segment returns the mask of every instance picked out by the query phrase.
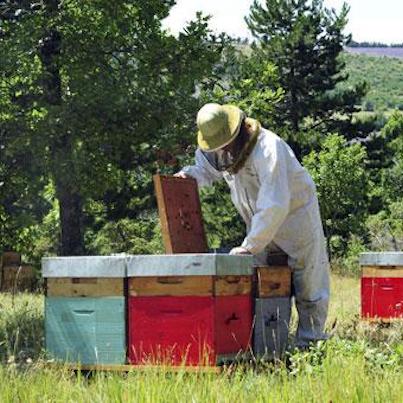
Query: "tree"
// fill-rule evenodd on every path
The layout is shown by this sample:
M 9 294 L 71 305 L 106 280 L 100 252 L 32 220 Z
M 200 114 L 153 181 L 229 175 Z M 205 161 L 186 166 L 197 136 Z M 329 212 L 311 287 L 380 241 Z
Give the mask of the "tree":
M 297 154 L 301 154 L 301 147 L 293 137 L 302 130 L 307 131 L 319 127 L 324 133 L 337 129 L 337 123 L 342 119 L 351 119 L 360 98 L 366 93 L 366 83 L 360 83 L 352 88 L 341 89 L 336 86 L 348 78 L 347 74 L 343 74 L 344 62 L 338 57 L 344 46 L 350 39 L 350 35 L 342 34 L 347 22 L 348 6 L 344 4 L 339 14 L 332 10 L 324 8 L 322 0 L 266 0 L 263 4 L 255 0 L 251 7 L 249 16 L 245 19 L 252 34 L 258 41 L 253 47 L 253 51 L 260 53 L 277 66 L 280 84 L 285 93 L 284 100 L 277 105 L 277 113 L 284 131 Z
M 317 187 L 321 213 L 329 248 L 332 252 L 331 243 L 333 237 L 338 237 L 341 241 L 341 247 L 345 248 L 351 235 L 361 235 L 364 231 L 363 226 L 367 211 L 368 180 L 365 165 L 366 152 L 364 147 L 359 144 L 349 145 L 343 137 L 333 133 L 325 139 L 319 152 L 313 151 L 303 159 L 303 163 L 311 175 Z
M 124 215 L 116 204 L 116 196 L 130 192 L 126 185 L 130 182 L 129 177 L 142 167 L 144 172 L 152 165 L 157 152 L 171 144 L 181 144 L 194 124 L 194 113 L 200 103 L 194 95 L 197 82 L 207 76 L 220 54 L 220 39 L 210 35 L 206 18 L 199 15 L 175 38 L 161 28 L 161 20 L 167 16 L 174 0 L 128 1 L 113 2 L 102 0 L 94 4 L 75 1 L 48 0 L 40 3 L 5 1 L 0 2 L 0 49 L 1 53 L 0 92 L 0 147 L 8 151 L 11 161 L 16 152 L 29 158 L 24 174 L 35 167 L 35 177 L 46 183 L 52 182 L 59 202 L 61 226 L 61 253 L 66 255 L 85 254 L 84 235 L 86 203 L 91 200 L 101 200 L 117 214 Z M 131 207 L 137 216 L 141 214 L 144 205 Z M 144 196 L 145 190 L 143 186 L 139 191 Z
M 382 136 L 386 139 L 385 155 L 383 159 L 384 163 L 384 167 L 382 174 L 382 179 L 383 199 L 385 204 L 393 202 L 400 202 L 403 198 L 403 115 L 397 112 L 395 112 L 389 119 L 382 131 Z

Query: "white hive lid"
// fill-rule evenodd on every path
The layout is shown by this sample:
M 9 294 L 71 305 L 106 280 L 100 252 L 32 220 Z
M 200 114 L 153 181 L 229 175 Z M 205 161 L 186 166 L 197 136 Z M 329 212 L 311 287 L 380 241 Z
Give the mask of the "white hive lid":
M 360 254 L 360 265 L 363 266 L 403 266 L 403 252 L 367 252 Z
M 228 275 L 252 275 L 253 271 L 253 255 L 247 255 L 209 254 L 172 254 L 170 255 L 135 255 L 127 257 L 127 273 L 128 277 L 167 276 L 190 276 L 213 275 L 223 276 Z
M 76 256 L 72 257 L 48 257 L 42 259 L 42 276 L 46 278 L 57 277 L 80 277 L 87 278 L 92 277 L 121 278 L 126 277 L 126 256 Z

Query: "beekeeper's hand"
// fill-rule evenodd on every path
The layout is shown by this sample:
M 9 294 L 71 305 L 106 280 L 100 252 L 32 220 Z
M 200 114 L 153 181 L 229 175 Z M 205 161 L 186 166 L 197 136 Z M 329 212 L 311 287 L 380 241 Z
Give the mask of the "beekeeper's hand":
M 191 176 L 187 174 L 183 173 L 185 172 L 180 171 L 180 172 L 175 173 L 174 176 L 177 177 L 185 179 L 187 178 L 191 178 Z
M 247 255 L 251 253 L 246 249 L 240 246 L 238 247 L 232 248 L 229 254 L 232 255 Z

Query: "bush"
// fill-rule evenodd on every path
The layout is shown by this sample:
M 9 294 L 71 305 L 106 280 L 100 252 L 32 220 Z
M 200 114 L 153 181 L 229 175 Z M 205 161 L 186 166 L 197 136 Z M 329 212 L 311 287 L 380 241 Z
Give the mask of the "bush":
M 136 220 L 126 218 L 121 220 L 108 222 L 98 231 L 88 230 L 86 234 L 86 242 L 89 254 L 93 254 L 108 255 L 121 252 L 135 254 L 152 254 L 163 253 L 162 236 L 157 215 L 153 214 Z
M 360 268 L 359 261 L 359 257 L 360 253 L 365 252 L 367 248 L 361 238 L 354 235 L 352 235 L 347 244 L 344 252 L 343 256 L 337 256 L 332 259 L 332 270 L 344 276 L 359 277 L 361 273 Z M 331 246 L 333 250 L 337 248 L 337 244 L 335 245 L 331 243 Z
M 370 239 L 370 244 L 371 250 L 380 251 L 392 251 L 390 250 L 401 251 L 403 248 L 403 201 L 399 201 L 390 204 L 387 210 L 382 211 L 375 215 L 369 216 L 366 222 L 366 227 L 367 227 Z
M 368 179 L 364 164 L 366 156 L 365 148 L 359 144 L 349 145 L 343 136 L 336 134 L 331 134 L 323 141 L 320 152 L 313 151 L 303 159 L 303 163 L 310 173 L 317 187 L 322 218 L 330 252 L 343 253 L 351 236 L 355 235 L 360 236 L 364 233 L 363 225 L 367 210 Z M 338 237 L 340 246 L 336 249 L 330 249 L 332 237 Z

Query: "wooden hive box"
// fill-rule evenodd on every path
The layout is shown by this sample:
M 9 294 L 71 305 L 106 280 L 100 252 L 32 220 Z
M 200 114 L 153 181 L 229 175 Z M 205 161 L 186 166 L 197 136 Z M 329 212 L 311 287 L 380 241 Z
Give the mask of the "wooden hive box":
M 283 263 L 283 265 L 267 266 L 255 267 L 255 300 L 254 304 L 255 318 L 253 350 L 256 357 L 268 359 L 280 358 L 287 345 L 289 325 L 291 313 L 291 269 L 285 264 L 278 259 L 277 263 Z
M 35 273 L 33 267 L 29 265 L 20 265 L 16 266 L 3 266 L 0 272 L 1 279 L 0 280 L 0 290 L 4 292 L 25 291 L 31 291 L 33 287 L 35 277 Z
M 388 321 L 394 319 L 403 318 L 403 252 L 370 252 L 360 254 L 360 265 L 362 270 L 361 285 L 361 315 L 363 319 L 372 320 Z
M 214 365 L 220 362 L 233 359 L 250 348 L 252 329 L 252 264 L 253 260 L 251 256 L 233 256 L 217 254 L 182 254 L 172 255 L 131 256 L 128 261 L 128 287 L 129 291 L 128 306 L 128 353 L 129 361 L 134 364 L 157 363 L 195 365 Z
M 0 267 L 9 266 L 17 266 L 21 264 L 21 254 L 11 251 L 5 251 L 0 257 Z
M 125 292 L 126 258 L 118 256 L 91 256 L 89 257 L 66 257 L 46 258 L 42 259 L 42 273 L 46 281 L 45 316 L 45 324 L 46 350 L 55 358 L 66 362 L 89 365 L 110 364 L 124 364 L 126 360 L 126 302 Z

